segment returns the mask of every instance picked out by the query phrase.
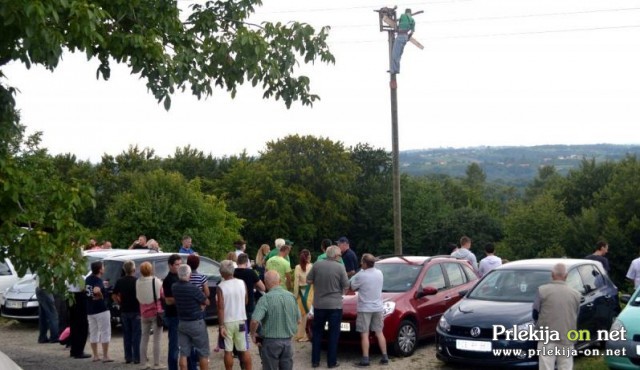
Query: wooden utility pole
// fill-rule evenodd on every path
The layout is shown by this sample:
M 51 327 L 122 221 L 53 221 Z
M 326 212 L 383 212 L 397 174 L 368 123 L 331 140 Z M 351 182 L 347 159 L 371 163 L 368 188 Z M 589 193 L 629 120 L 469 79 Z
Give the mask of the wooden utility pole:
M 389 88 L 390 86 L 391 112 L 392 138 L 392 170 L 393 192 L 393 219 L 394 241 L 394 254 L 402 255 L 402 232 L 401 209 L 401 193 L 399 163 L 399 140 L 398 117 L 397 86 L 396 73 L 389 73 L 390 77 Z M 389 72 L 392 70 L 392 53 L 397 27 L 397 22 L 396 7 L 392 8 L 385 7 L 374 11 L 378 12 L 380 31 L 388 33 Z M 408 40 L 421 49 L 424 47 L 417 41 L 412 38 Z M 421 11 L 413 14 L 423 13 Z

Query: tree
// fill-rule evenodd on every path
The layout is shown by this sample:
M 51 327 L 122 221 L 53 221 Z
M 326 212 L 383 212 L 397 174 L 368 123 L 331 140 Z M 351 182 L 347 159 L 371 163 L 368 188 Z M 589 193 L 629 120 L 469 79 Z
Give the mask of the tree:
M 182 236 L 186 234 L 192 236 L 199 254 L 220 258 L 226 254 L 234 240 L 238 238 L 242 220 L 226 209 L 225 203 L 214 196 L 202 194 L 198 180 L 187 181 L 178 173 L 168 173 L 161 170 L 156 170 L 143 175 L 133 177 L 131 190 L 116 195 L 108 209 L 104 227 L 106 234 L 110 235 L 116 246 L 125 247 L 140 234 L 156 239 L 164 250 L 169 251 L 176 250 Z
M 87 185 L 72 179 L 61 180 L 53 160 L 44 149 L 39 148 L 40 136 L 39 132 L 21 142 L 22 127 L 18 132 L 18 136 L 9 141 L 19 145 L 4 145 L 2 150 L 10 151 L 13 155 L 0 158 L 0 227 L 0 253 L 12 260 L 20 276 L 30 270 L 38 273 L 41 284 L 61 293 L 66 292 L 65 279 L 75 282 L 82 277 L 84 265 L 77 263 L 81 256 L 78 248 L 86 237 L 85 229 L 77 220 L 79 213 L 92 204 L 92 189 Z M 63 259 L 66 263 L 60 263 L 61 256 L 68 257 Z
M 309 92 L 309 77 L 296 75 L 299 58 L 306 63 L 320 59 L 323 63 L 335 62 L 327 46 L 328 27 L 321 28 L 317 34 L 313 27 L 298 22 L 255 25 L 245 21 L 262 2 L 258 0 L 231 1 L 220 0 L 191 4 L 186 18 L 182 16 L 177 1 L 171 0 L 151 3 L 122 0 L 76 0 L 44 2 L 26 0 L 0 1 L 0 35 L 0 67 L 15 59 L 29 67 L 33 64 L 39 64 L 54 71 L 65 50 L 86 53 L 87 57 L 100 60 L 97 75 L 109 80 L 111 62 L 124 63 L 136 74 L 147 81 L 147 86 L 156 98 L 168 109 L 171 103 L 170 94 L 188 88 L 199 98 L 212 95 L 214 85 L 227 89 L 234 97 L 239 85 L 249 81 L 254 87 L 261 83 L 265 98 L 273 97 L 283 100 L 288 108 L 296 99 L 307 106 L 319 98 Z
M 564 239 L 570 227 L 570 222 L 563 212 L 563 203 L 556 200 L 551 194 L 546 193 L 536 197 L 532 202 L 519 202 L 513 205 L 512 209 L 506 217 L 504 231 L 505 237 L 501 245 L 505 248 L 502 256 L 510 260 L 543 257 L 563 257 L 566 252 L 564 248 Z
M 64 52 L 84 52 L 89 60 L 95 58 L 100 62 L 96 76 L 108 80 L 110 76 L 110 62 L 125 63 L 133 73 L 144 79 L 149 90 L 167 110 L 171 106 L 171 94 L 188 89 L 198 98 L 211 95 L 215 86 L 226 89 L 234 97 L 240 84 L 250 82 L 254 87 L 260 84 L 265 98 L 281 99 L 288 108 L 295 100 L 309 106 L 320 97 L 310 92 L 308 77 L 297 74 L 299 58 L 305 64 L 319 60 L 330 64 L 335 61 L 327 46 L 328 28 L 324 26 L 317 33 L 311 26 L 297 22 L 255 25 L 245 22 L 261 0 L 216 0 L 190 6 L 190 13 L 184 18 L 175 0 L 148 2 L 121 0 L 60 0 L 56 1 L 0 0 L 0 120 L 0 181 L 4 191 L 0 197 L 0 238 L 16 259 L 16 263 L 23 272 L 26 266 L 36 267 L 43 276 L 53 276 L 60 286 L 79 277 L 68 265 L 53 269 L 35 254 L 20 254 L 22 249 L 15 242 L 23 223 L 40 224 L 32 232 L 49 230 L 48 242 L 35 249 L 41 255 L 56 255 L 59 260 L 71 261 L 78 256 L 71 240 L 80 236 L 76 217 L 84 200 L 92 196 L 90 189 L 81 186 L 68 188 L 56 183 L 41 182 L 26 169 L 17 163 L 15 149 L 22 140 L 19 115 L 15 107 L 16 88 L 5 84 L 2 67 L 12 61 L 22 62 L 28 69 L 35 63 L 54 71 Z M 59 198 L 47 202 L 29 202 L 37 193 Z M 43 214 L 56 215 L 53 219 L 42 220 Z M 22 245 L 29 245 L 30 230 Z M 71 226 L 63 228 L 65 222 Z
M 594 159 L 589 160 L 583 159 L 580 165 L 579 169 L 570 171 L 566 178 L 565 184 L 560 195 L 565 203 L 565 212 L 568 216 L 572 217 L 579 214 L 583 208 L 589 208 L 594 206 L 595 202 L 595 197 L 610 181 L 616 164 L 610 162 L 606 162 L 598 164 Z
M 319 244 L 321 238 L 345 234 L 349 229 L 351 223 L 353 210 L 357 200 L 352 190 L 359 169 L 352 161 L 349 153 L 341 143 L 334 143 L 330 139 L 293 135 L 280 140 L 267 143 L 267 150 L 254 162 L 247 161 L 240 163 L 227 174 L 220 183 L 221 196 L 230 203 L 230 208 L 240 216 L 248 220 L 243 233 L 254 242 L 260 242 L 282 237 L 292 240 L 298 245 L 311 246 Z
M 279 181 L 296 195 L 284 201 L 289 204 L 291 225 L 299 242 L 319 244 L 321 238 L 338 233 L 343 234 L 347 232 L 351 223 L 352 212 L 357 201 L 353 188 L 359 169 L 351 159 L 349 151 L 339 142 L 334 142 L 326 138 L 318 138 L 311 136 L 290 135 L 280 140 L 267 143 L 267 149 L 258 160 L 272 171 Z
M 358 166 L 360 170 L 355 180 L 354 193 L 358 200 L 355 206 L 352 219 L 352 225 L 347 234 L 357 248 L 359 253 L 370 252 L 378 255 L 393 252 L 392 183 L 391 173 L 392 165 L 391 153 L 380 148 L 376 149 L 367 144 L 359 143 L 351 151 L 351 160 Z
M 527 199 L 533 199 L 537 196 L 542 194 L 547 191 L 555 189 L 559 190 L 562 183 L 563 178 L 556 170 L 555 166 L 543 166 L 538 169 L 538 174 L 536 178 L 535 177 L 532 183 L 531 182 L 525 191 Z
M 426 255 L 434 255 L 439 253 L 442 220 L 446 218 L 452 211 L 451 206 L 446 203 L 441 182 L 431 181 L 425 178 L 402 176 L 402 197 L 403 209 L 402 213 L 403 223 L 403 240 L 405 245 L 403 249 L 407 254 Z
M 630 156 L 615 165 L 609 181 L 594 197 L 594 209 L 598 211 L 600 235 L 607 240 L 611 247 L 608 256 L 611 262 L 612 274 L 617 280 L 621 282 L 631 260 L 638 255 L 638 248 L 640 244 L 640 199 L 640 188 L 636 185 L 640 184 L 640 161 L 634 156 Z M 592 239 L 591 244 L 597 241 Z

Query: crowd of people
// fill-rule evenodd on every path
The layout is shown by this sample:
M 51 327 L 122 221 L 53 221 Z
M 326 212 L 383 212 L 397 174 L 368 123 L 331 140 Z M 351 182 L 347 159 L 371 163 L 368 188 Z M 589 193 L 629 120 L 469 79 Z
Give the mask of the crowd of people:
M 311 366 L 318 367 L 325 322 L 329 328 L 327 363 L 329 368 L 337 367 L 337 349 L 342 311 L 342 296 L 348 288 L 359 291 L 358 331 L 362 332 L 363 356 L 358 366 L 369 366 L 368 335 L 371 330 L 380 338 L 383 364 L 389 363 L 382 331 L 382 274 L 374 268 L 375 256 L 366 253 L 359 262 L 347 238 L 342 236 L 335 242 L 325 238 L 320 245 L 321 253 L 313 263 L 310 249 L 299 250 L 297 263 L 291 263 L 292 242 L 281 238 L 276 239 L 272 249 L 268 243 L 260 246 L 253 262 L 246 253 L 246 243 L 239 239 L 220 265 L 221 281 L 211 296 L 206 276 L 198 272 L 199 256 L 193 247 L 191 237 L 185 235 L 175 253 L 167 258 L 168 272 L 164 277 L 155 277 L 152 263 L 144 262 L 138 266 L 130 259 L 123 264 L 121 278 L 116 281 L 110 297 L 120 310 L 125 363 L 139 365 L 139 369 L 207 370 L 211 351 L 224 351 L 223 361 L 226 369 L 232 369 L 235 357 L 239 359 L 242 368 L 250 370 L 253 366 L 248 350 L 257 344 L 263 369 L 293 369 L 293 342 L 313 342 Z M 103 278 L 105 266 L 101 261 L 91 263 L 91 271 L 82 286 L 68 286 L 74 298 L 69 304 L 69 328 L 64 339 L 72 358 L 108 363 L 114 361 L 109 352 L 111 337 L 111 320 Z M 57 320 L 52 320 L 54 313 L 47 314 L 46 301 L 54 297 L 42 289 L 41 328 L 39 342 L 57 342 L 60 334 Z M 204 311 L 211 303 L 215 299 L 219 324 L 210 344 Z M 160 251 L 158 243 L 141 234 L 128 248 Z M 99 243 L 93 238 L 84 250 L 112 249 L 109 240 Z M 166 330 L 168 336 L 166 366 L 161 358 L 161 340 Z M 313 314 L 315 318 L 310 339 L 307 331 L 307 318 Z M 91 353 L 84 352 L 88 340 Z
M 373 332 L 380 348 L 380 364 L 389 364 L 383 328 L 382 274 L 375 266 L 376 257 L 366 252 L 359 260 L 345 236 L 337 240 L 323 239 L 320 246 L 321 253 L 313 263 L 310 249 L 303 249 L 298 252 L 298 261 L 292 265 L 290 255 L 293 243 L 281 238 L 275 240 L 273 249 L 266 243 L 259 247 L 254 262 L 246 253 L 246 242 L 239 240 L 233 244 L 234 248 L 220 264 L 221 281 L 211 297 L 206 276 L 198 272 L 199 257 L 192 245 L 192 237 L 184 236 L 177 252 L 167 259 L 169 273 L 161 280 L 155 277 L 151 263 L 143 262 L 139 267 L 140 277 L 136 277 L 136 264 L 129 260 L 123 264 L 123 275 L 115 284 L 111 298 L 120 307 L 125 363 L 140 364 L 140 369 L 164 369 L 161 358 L 161 341 L 165 327 L 168 334 L 166 365 L 170 370 L 207 370 L 211 351 L 224 351 L 223 361 L 226 369 L 232 369 L 235 357 L 239 359 L 242 368 L 251 370 L 253 366 L 248 350 L 252 344 L 258 346 L 263 369 L 293 369 L 293 342 L 311 342 L 312 350 L 310 367 L 315 368 L 320 366 L 323 338 L 327 343 L 326 361 L 328 368 L 338 367 L 337 352 L 342 314 L 343 294 L 349 289 L 358 291 L 356 329 L 361 335 L 362 358 L 355 366 L 370 367 L 369 336 Z M 75 301 L 69 305 L 71 336 L 66 340 L 72 358 L 90 358 L 94 361 L 112 362 L 109 352 L 111 333 L 110 313 L 106 303 L 103 262 L 92 262 L 90 275 L 86 278 L 84 287 L 69 286 Z M 471 239 L 463 235 L 458 245 L 451 245 L 451 257 L 467 260 L 481 277 L 502 264 L 503 260 L 495 255 L 495 246 L 489 242 L 483 247 L 487 256 L 478 262 L 471 250 Z M 58 328 L 46 315 L 51 296 L 39 291 L 43 298 L 39 343 L 56 341 Z M 547 319 L 547 306 L 553 304 L 556 291 L 565 294 L 561 287 L 548 292 L 540 291 L 534 306 L 534 315 Z M 215 299 L 219 323 L 211 346 L 204 310 Z M 607 272 L 609 268 L 606 256 L 609 244 L 599 241 L 594 252 L 584 258 L 600 261 Z M 159 249 L 157 242 L 142 235 L 131 244 L 130 249 Z M 640 259 L 633 261 L 627 277 L 638 284 L 640 280 Z M 553 281 L 563 281 L 567 273 L 558 265 L 554 270 Z M 313 317 L 310 339 L 307 331 L 307 317 Z M 91 354 L 84 353 L 87 338 L 90 344 Z M 88 249 L 96 249 L 97 245 L 93 239 Z M 153 336 L 150 357 L 147 345 Z M 104 241 L 101 246 L 111 248 L 110 243 Z

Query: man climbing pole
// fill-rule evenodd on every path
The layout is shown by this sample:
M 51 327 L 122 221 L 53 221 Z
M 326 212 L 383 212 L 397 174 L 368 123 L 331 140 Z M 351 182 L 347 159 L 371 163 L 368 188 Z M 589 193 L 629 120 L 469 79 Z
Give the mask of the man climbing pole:
M 394 42 L 392 52 L 392 60 L 390 73 L 395 74 L 400 73 L 400 60 L 402 56 L 405 45 L 410 40 L 415 29 L 415 22 L 413 18 L 411 9 L 407 8 L 403 14 L 401 15 L 397 25 L 397 35 Z

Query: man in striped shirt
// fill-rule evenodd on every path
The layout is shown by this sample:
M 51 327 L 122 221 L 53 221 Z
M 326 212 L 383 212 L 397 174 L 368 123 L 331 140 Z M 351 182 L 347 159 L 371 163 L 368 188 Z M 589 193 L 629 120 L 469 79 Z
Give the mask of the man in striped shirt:
M 271 270 L 265 273 L 265 284 L 268 291 L 257 303 L 251 319 L 251 327 L 250 334 L 255 344 L 257 342 L 257 329 L 261 324 L 262 348 L 260 352 L 264 370 L 293 370 L 293 352 L 291 338 L 296 334 L 298 324 L 301 319 L 295 296 L 280 286 L 280 277 L 277 271 Z

